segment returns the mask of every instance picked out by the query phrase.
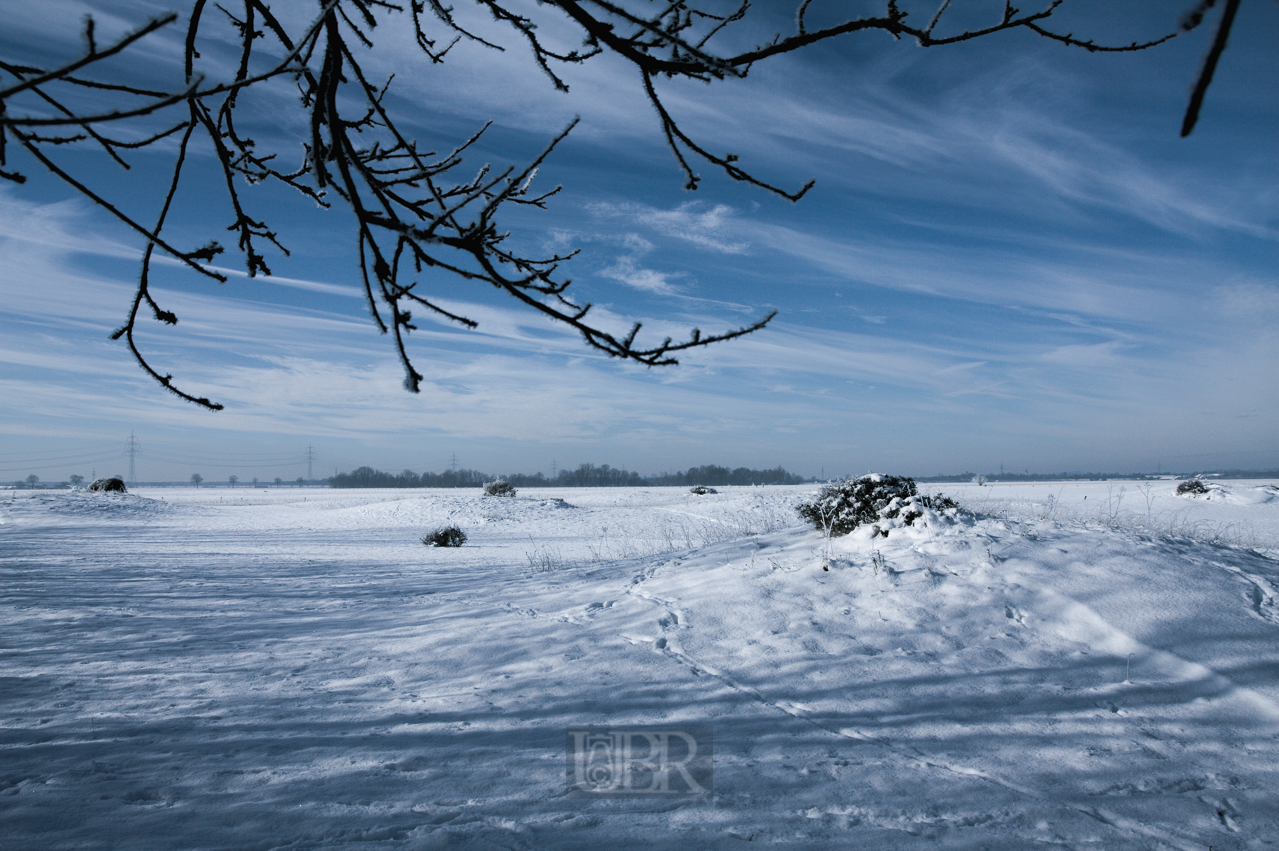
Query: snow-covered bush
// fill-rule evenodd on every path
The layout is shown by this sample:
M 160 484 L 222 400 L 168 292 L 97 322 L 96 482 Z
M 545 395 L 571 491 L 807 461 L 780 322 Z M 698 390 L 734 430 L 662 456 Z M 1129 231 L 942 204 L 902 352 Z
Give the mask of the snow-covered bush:
M 117 477 L 96 479 L 93 483 L 89 485 L 89 490 L 99 492 L 108 492 L 127 493 L 127 489 L 123 480 Z
M 925 515 L 925 509 L 937 512 L 953 512 L 959 508 L 948 496 L 919 495 L 912 478 L 871 473 L 857 478 L 836 482 L 821 488 L 815 501 L 798 506 L 799 514 L 818 529 L 832 536 L 847 535 L 863 524 L 890 521 L 887 525 L 901 525 L 912 526 Z
M 494 497 L 514 497 L 516 494 L 516 489 L 510 484 L 501 478 L 483 485 L 484 495 Z
M 458 526 L 454 525 L 437 529 L 422 539 L 422 543 L 428 546 L 439 547 L 461 547 L 468 538 Z
M 697 485 L 689 489 L 691 493 L 699 495 L 716 494 L 718 490 L 705 486 Z
M 1204 494 L 1208 493 L 1209 489 L 1200 479 L 1191 479 L 1180 483 L 1176 489 L 1176 493 L 1180 495 L 1191 494 Z

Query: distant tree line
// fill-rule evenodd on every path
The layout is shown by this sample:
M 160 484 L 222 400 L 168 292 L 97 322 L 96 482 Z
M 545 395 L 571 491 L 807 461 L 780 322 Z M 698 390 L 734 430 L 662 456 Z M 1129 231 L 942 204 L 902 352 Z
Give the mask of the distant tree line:
M 985 483 L 1004 482 L 1012 483 L 1019 482 L 1072 481 L 1151 480 L 1159 478 L 1157 474 L 1076 472 L 1021 474 L 1007 472 L 980 474 L 981 481 Z M 979 474 L 966 472 L 953 475 L 943 475 L 916 477 L 916 482 L 933 483 L 975 482 Z
M 339 473 L 329 479 L 330 486 L 336 488 L 434 488 L 479 487 L 493 478 L 481 472 L 467 469 L 445 471 L 439 474 L 429 473 L 418 474 L 407 469 L 398 474 L 387 473 L 367 466 L 362 466 L 349 473 Z
M 1078 472 L 1046 473 L 989 473 L 980 475 L 984 482 L 1038 482 L 1061 481 L 1110 481 L 1114 480 L 1131 481 L 1157 480 L 1165 475 L 1180 478 L 1197 478 L 1206 477 L 1232 479 L 1266 479 L 1279 478 L 1279 471 L 1218 470 L 1189 473 L 1185 472 L 1179 473 L 1168 471 L 1159 474 Z M 953 475 L 943 475 L 916 477 L 916 482 L 931 483 L 941 483 L 972 482 L 978 475 L 974 473 L 966 472 Z
M 652 482 L 636 473 L 604 464 L 599 466 L 589 463 L 584 463 L 572 470 L 560 470 L 553 479 L 539 472 L 534 474 L 514 474 L 503 476 L 506 481 L 517 487 L 611 487 L 644 486 Z
M 1188 474 L 1182 477 L 1191 478 L 1206 478 L 1204 477 L 1231 479 L 1279 479 L 1279 470 L 1263 471 L 1249 471 L 1234 469 L 1230 470 L 1205 471 Z
M 687 471 L 655 474 L 645 477 L 635 472 L 609 466 L 583 463 L 575 469 L 559 471 L 555 477 L 548 477 L 540 472 L 533 474 L 509 474 L 500 477 L 515 487 L 612 487 L 714 485 L 801 484 L 809 480 L 788 472 L 781 465 L 774 469 L 758 470 L 741 467 L 733 469 L 714 465 L 691 467 Z M 447 470 L 439 474 L 429 473 L 418 474 L 408 469 L 395 475 L 365 466 L 348 473 L 339 473 L 328 480 L 333 488 L 431 488 L 478 487 L 496 477 L 473 470 Z
M 741 467 L 733 469 L 711 465 L 693 467 L 683 473 L 663 473 L 652 478 L 649 483 L 655 485 L 690 486 L 699 484 L 713 486 L 764 484 L 777 485 L 802 484 L 810 480 L 798 475 L 792 474 L 780 466 L 766 470 L 758 470 Z

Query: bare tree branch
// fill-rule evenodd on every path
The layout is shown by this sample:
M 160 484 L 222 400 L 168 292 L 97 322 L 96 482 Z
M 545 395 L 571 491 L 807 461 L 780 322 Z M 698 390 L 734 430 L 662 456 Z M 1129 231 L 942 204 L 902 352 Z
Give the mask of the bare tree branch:
M 682 341 L 641 342 L 638 321 L 623 335 L 593 321 L 591 304 L 575 301 L 560 268 L 577 252 L 538 257 L 514 248 L 500 221 L 513 206 L 544 207 L 560 187 L 534 192 L 537 172 L 577 124 L 576 118 L 525 166 L 467 168 L 464 159 L 488 126 L 443 156 L 421 150 L 386 97 L 392 80 L 372 81 L 360 63 L 377 44 L 378 28 L 398 14 L 406 16 L 425 61 L 438 65 L 459 41 L 504 51 L 499 39 L 465 26 L 441 0 L 315 0 L 316 17 L 301 25 L 287 24 L 262 0 L 192 0 L 172 84 L 138 86 L 105 60 L 126 54 L 179 19 L 176 13 L 165 14 L 99 49 L 92 19 L 85 21 L 85 55 L 50 69 L 0 60 L 0 71 L 14 80 L 0 91 L 0 167 L 7 166 L 9 140 L 61 181 L 119 219 L 144 239 L 138 284 L 124 324 L 116 332 L 146 373 L 182 399 L 216 411 L 221 405 L 182 390 L 149 363 L 134 337 L 143 305 L 162 324 L 175 324 L 178 316 L 159 307 L 152 290 L 151 271 L 156 248 L 209 279 L 226 280 L 206 265 L 224 249 L 214 238 L 192 252 L 176 249 L 163 233 L 182 207 L 183 187 L 191 183 L 193 145 L 210 154 L 221 186 L 219 203 L 249 276 L 271 275 L 267 253 L 289 254 L 267 216 L 254 211 L 244 184 L 275 183 L 349 215 L 366 301 L 375 326 L 392 337 L 409 390 L 416 392 L 423 378 L 409 355 L 416 308 L 468 328 L 477 322 L 444 307 L 428 290 L 422 274 L 501 289 L 525 307 L 581 334 L 588 346 L 611 356 L 651 366 L 674 364 L 680 352 L 751 334 L 766 326 L 775 313 L 733 330 L 706 335 L 694 327 Z M 813 185 L 813 180 L 790 192 L 760 178 L 731 154 L 686 132 L 661 98 L 663 77 L 711 82 L 746 77 L 753 65 L 832 39 L 879 31 L 931 49 L 1018 30 L 1087 51 L 1132 51 L 1150 48 L 1176 35 L 1111 47 L 1049 27 L 1060 0 L 1023 12 L 1009 4 L 987 26 L 943 36 L 937 33 L 951 0 L 942 0 L 924 27 L 916 27 L 895 0 L 885 0 L 879 14 L 851 15 L 826 26 L 810 26 L 815 0 L 800 0 L 790 35 L 779 34 L 748 50 L 718 48 L 754 19 L 747 0 L 721 11 L 708 0 L 545 0 L 524 10 L 505 0 L 473 0 L 527 50 L 555 89 L 568 90 L 562 71 L 607 53 L 632 64 L 688 190 L 698 185 L 697 160 L 738 181 L 797 202 Z M 122 151 L 169 148 L 180 133 L 155 226 L 148 228 L 51 157 L 45 148 L 92 143 L 126 169 Z M 242 97 L 294 87 L 305 132 L 302 163 L 291 170 L 278 165 L 280 152 L 260 145 L 236 123 Z M 1230 0 L 1186 118 L 1190 129 L 1224 46 L 1239 0 Z M 546 14 L 574 27 L 583 40 L 579 49 L 560 49 L 542 37 Z M 201 58 L 201 45 L 228 34 L 238 50 L 223 64 Z M 26 174 L 0 168 L 0 178 L 21 184 Z M 1200 0 L 1199 19 L 1216 0 Z M 69 128 L 40 135 L 39 128 Z
M 1181 127 L 1180 136 L 1184 138 L 1191 134 L 1197 122 L 1201 107 L 1221 56 L 1226 47 L 1229 34 L 1239 6 L 1239 0 L 1226 0 L 1225 8 L 1215 36 L 1193 90 Z M 1214 2 L 1204 2 L 1199 9 L 1189 15 L 1184 25 L 1186 30 L 1197 26 L 1202 17 L 1203 11 L 1212 6 Z

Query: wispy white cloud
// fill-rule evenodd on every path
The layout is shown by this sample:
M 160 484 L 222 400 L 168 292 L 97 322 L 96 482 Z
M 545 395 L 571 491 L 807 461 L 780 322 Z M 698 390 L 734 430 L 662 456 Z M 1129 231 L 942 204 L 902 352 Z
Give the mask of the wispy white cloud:
M 758 215 L 748 215 L 721 205 L 714 213 L 716 243 L 747 251 L 760 262 L 822 275 L 829 287 L 869 286 L 905 293 L 914 298 L 956 300 L 1008 309 L 1035 311 L 1055 321 L 1108 334 L 1124 334 L 1113 327 L 1116 323 L 1144 322 L 1154 318 L 1152 311 L 1185 317 L 1197 313 L 1203 281 L 1221 273 L 1208 261 L 1135 247 L 1119 250 L 1088 245 L 1075 238 L 1036 238 L 1026 251 L 1010 251 L 1003 243 L 966 245 L 961 251 L 946 239 L 931 243 L 914 236 L 848 233 L 835 235 L 822 228 L 803 229 Z M 592 206 L 590 211 L 619 219 L 624 224 L 676 221 L 688 215 L 687 203 L 668 210 L 633 204 L 622 207 Z M 683 231 L 653 228 L 653 232 L 674 240 L 690 239 Z M 883 313 L 859 313 L 866 322 L 883 324 Z M 785 300 L 786 292 L 779 290 L 777 298 Z
M 1088 345 L 1075 345 L 1059 346 L 1038 356 L 1043 361 L 1072 367 L 1092 369 L 1114 367 L 1120 363 L 1123 344 L 1117 341 L 1106 342 Z
M 1276 333 L 1276 322 L 1279 318 L 1279 281 L 1241 280 L 1222 284 L 1212 289 L 1210 297 L 1221 314 L 1233 321 L 1243 323 L 1255 332 L 1259 324 L 1265 330 Z
M 808 68 L 800 59 L 755 75 L 755 85 L 725 87 L 714 97 L 714 109 L 705 109 L 706 91 L 695 87 L 680 88 L 682 113 L 694 115 L 703 138 L 735 146 L 746 166 L 783 185 L 816 177 L 819 187 L 803 204 L 822 204 L 821 198 L 839 197 L 859 206 L 868 202 L 909 219 L 919 209 L 934 211 L 939 204 L 985 216 L 1014 217 L 1027 224 L 1098 223 L 1118 214 L 1182 237 L 1203 238 L 1205 229 L 1243 234 L 1268 240 L 1279 239 L 1273 220 L 1273 198 L 1264 185 L 1222 162 L 1189 167 L 1146 146 L 1133 147 L 1130 135 L 1085 119 L 1086 106 L 1071 96 L 1087 85 L 1035 50 L 1013 51 L 952 80 L 935 80 L 941 94 L 923 100 L 886 74 L 869 73 L 850 81 L 837 79 L 838 70 Z M 803 92 L 794 87 L 795 78 L 816 77 Z M 829 96 L 837 86 L 842 96 Z
M 258 275 L 252 279 L 259 283 L 351 298 L 363 299 L 367 296 L 360 288 L 350 285 L 333 284 L 289 277 L 272 274 L 273 275 Z M 251 278 L 244 269 L 211 265 L 207 267 L 230 277 L 245 279 Z M 162 262 L 175 268 L 181 267 L 179 261 L 161 257 Z
M 727 204 L 706 205 L 696 202 L 688 202 L 666 209 L 639 204 L 601 203 L 588 204 L 587 210 L 599 218 L 619 220 L 632 226 L 646 227 L 659 234 L 691 243 L 700 247 L 725 254 L 742 254 L 748 250 L 749 244 L 733 237 L 736 211 Z
M 638 290 L 660 295 L 673 295 L 676 291 L 670 280 L 672 275 L 639 266 L 633 257 L 620 257 L 615 263 L 600 270 L 599 274 L 609 279 L 618 281 Z

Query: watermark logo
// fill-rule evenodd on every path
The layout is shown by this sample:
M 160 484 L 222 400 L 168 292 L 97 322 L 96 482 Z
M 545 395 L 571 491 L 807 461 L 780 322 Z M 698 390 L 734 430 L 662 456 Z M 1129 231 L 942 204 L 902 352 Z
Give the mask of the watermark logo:
M 713 735 L 710 725 L 674 726 L 573 727 L 567 728 L 566 745 L 567 792 L 579 795 L 707 796 L 712 792 Z

